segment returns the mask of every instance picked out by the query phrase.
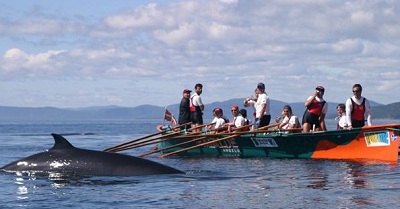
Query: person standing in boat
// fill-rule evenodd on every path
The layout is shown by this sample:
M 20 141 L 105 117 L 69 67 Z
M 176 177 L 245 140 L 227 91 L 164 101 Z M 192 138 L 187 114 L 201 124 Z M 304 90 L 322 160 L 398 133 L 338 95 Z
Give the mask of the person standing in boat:
M 341 103 L 340 102 L 337 106 L 337 112 L 338 116 L 334 119 L 337 121 L 337 130 L 346 129 L 348 128 L 346 114 L 345 108 L 345 104 Z
M 314 92 L 313 93 L 305 102 L 306 110 L 303 116 L 303 132 L 310 132 L 310 130 L 317 131 L 326 131 L 325 116 L 328 110 L 328 104 L 323 98 L 324 92 L 325 90 L 323 86 L 317 86 Z
M 191 122 L 190 102 L 190 94 L 192 91 L 188 89 L 184 89 L 183 91 L 183 95 L 180 103 L 179 112 L 178 124 L 180 125 L 189 123 L 190 122 Z M 187 124 L 189 125 L 181 126 L 181 130 L 186 130 L 191 128 L 191 124 Z
M 372 125 L 371 118 L 371 110 L 369 100 L 361 96 L 362 92 L 362 86 L 359 84 L 354 84 L 352 88 L 353 94 L 353 96 L 346 101 L 346 109 L 347 115 L 346 115 L 348 127 L 349 129 L 359 127 L 363 127 L 365 124 L 365 119 L 367 122 L 367 126 L 371 126 Z
M 255 128 L 259 128 L 270 125 L 269 124 L 271 119 L 270 110 L 270 102 L 269 97 L 266 93 L 265 91 L 265 87 L 264 83 L 258 83 L 257 88 L 257 93 L 258 97 L 256 102 L 254 106 L 255 106 L 256 110 L 255 127 Z
M 197 84 L 196 84 L 194 88 L 195 92 L 190 98 L 190 106 L 191 118 L 193 125 L 193 132 L 201 132 L 201 128 L 199 126 L 203 125 L 203 115 L 204 105 L 200 96 L 202 92 L 203 85 L 199 83 Z

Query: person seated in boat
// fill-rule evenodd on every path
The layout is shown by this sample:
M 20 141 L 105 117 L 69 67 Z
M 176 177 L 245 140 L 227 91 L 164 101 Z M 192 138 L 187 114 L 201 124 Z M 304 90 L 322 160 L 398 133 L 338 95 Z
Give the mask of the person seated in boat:
M 207 128 L 212 130 L 212 131 L 216 133 L 218 132 L 227 130 L 227 129 L 226 125 L 224 128 L 224 125 L 229 122 L 223 115 L 223 110 L 220 108 L 218 107 L 213 109 L 213 114 L 214 118 L 211 123 L 213 125 L 208 126 Z
M 247 110 L 245 109 L 240 109 L 239 111 L 242 116 L 245 120 L 244 126 L 245 125 L 246 126 L 250 125 L 250 122 L 247 117 Z
M 305 103 L 306 108 L 305 112 L 303 116 L 303 132 L 310 132 L 310 130 L 315 131 L 326 131 L 325 116 L 328 110 L 328 104 L 323 98 L 324 92 L 325 90 L 323 86 L 317 86 L 313 93 L 310 97 L 308 97 Z
M 225 126 L 227 126 L 229 131 L 242 127 L 245 125 L 245 121 L 244 117 L 240 114 L 239 109 L 240 108 L 236 105 L 232 105 L 231 110 L 232 116 L 233 114 L 233 118 L 232 122 L 227 123 Z
M 341 103 L 340 102 L 337 106 L 337 112 L 338 116 L 335 119 L 336 122 L 337 120 L 337 130 L 346 129 L 348 128 L 346 117 L 345 104 Z
M 286 105 L 283 107 L 282 114 L 282 120 L 281 122 L 279 117 L 278 117 L 275 122 L 278 123 L 279 123 L 277 127 L 278 130 L 283 130 L 286 132 L 298 132 L 302 130 L 296 131 L 298 130 L 288 130 L 290 129 L 294 129 L 301 128 L 301 125 L 297 116 L 293 115 L 292 109 L 290 105 Z M 286 130 L 288 131 L 285 131 Z

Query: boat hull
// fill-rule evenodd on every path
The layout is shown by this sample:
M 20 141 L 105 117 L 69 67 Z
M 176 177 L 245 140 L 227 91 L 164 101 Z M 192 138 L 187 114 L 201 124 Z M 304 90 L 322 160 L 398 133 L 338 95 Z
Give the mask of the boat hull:
M 398 141 L 400 124 L 386 124 L 359 128 L 355 128 L 351 130 L 339 130 L 309 133 L 263 133 L 241 134 L 226 141 L 222 141 L 208 146 L 204 146 L 177 153 L 177 155 L 184 156 L 229 156 L 246 158 L 257 157 L 288 158 L 327 159 L 345 160 L 366 161 L 383 161 L 398 162 Z M 166 149 L 162 153 L 168 153 L 178 151 L 202 143 L 231 135 L 227 134 L 218 136 L 210 136 L 203 140 L 168 149 L 165 148 L 194 138 L 167 139 L 158 144 L 158 149 Z

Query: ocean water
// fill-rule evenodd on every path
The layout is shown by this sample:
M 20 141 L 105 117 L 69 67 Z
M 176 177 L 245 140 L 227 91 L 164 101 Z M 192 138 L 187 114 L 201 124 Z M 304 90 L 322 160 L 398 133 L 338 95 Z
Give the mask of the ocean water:
M 341 161 L 294 159 L 272 159 L 264 158 L 246 159 L 222 157 L 198 158 L 171 157 L 159 159 L 156 154 L 146 158 L 182 170 L 186 174 L 172 175 L 117 177 L 96 177 L 72 178 L 21 176 L 0 172 L 0 208 L 145 208 L 340 208 L 397 208 L 400 203 L 400 168 L 398 164 L 372 163 L 360 163 Z M 0 167 L 13 161 L 51 148 L 54 143 L 50 133 L 63 134 L 76 147 L 88 149 L 101 150 L 154 132 L 158 121 L 96 121 L 52 122 L 0 122 Z M 148 146 L 122 152 L 131 155 L 139 155 L 149 150 L 152 146 Z M 400 121 L 381 120 L 374 123 L 399 123 Z M 335 122 L 329 121 L 328 128 L 333 129 Z

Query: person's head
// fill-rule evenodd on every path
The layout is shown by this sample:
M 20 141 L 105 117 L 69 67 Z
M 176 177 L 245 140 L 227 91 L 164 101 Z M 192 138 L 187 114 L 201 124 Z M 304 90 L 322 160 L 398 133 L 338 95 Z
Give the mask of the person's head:
M 240 109 L 239 112 L 242 116 L 242 117 L 247 118 L 247 113 L 246 109 Z
M 345 104 L 341 103 L 339 103 L 336 108 L 337 110 L 338 115 L 341 116 L 344 112 L 345 114 Z
M 199 83 L 197 83 L 194 88 L 195 91 L 199 96 L 202 92 L 203 85 Z
M 257 84 L 257 88 L 255 89 L 257 89 L 257 93 L 261 93 L 265 92 L 265 87 L 264 83 L 261 83 L 261 82 Z
M 238 114 L 239 116 L 239 109 L 237 105 L 232 105 L 231 109 L 232 115 L 236 117 Z
M 356 98 L 360 98 L 361 96 L 362 90 L 362 86 L 359 84 L 354 84 L 352 88 L 353 93 Z
M 316 88 L 317 94 L 320 98 L 321 97 L 324 95 L 325 90 L 323 86 L 318 86 Z
M 223 110 L 220 108 L 218 107 L 213 109 L 213 114 L 214 116 L 220 118 L 218 117 L 222 117 L 223 113 Z
M 259 88 L 255 88 L 254 93 L 254 98 L 257 99 L 259 94 L 258 89 Z
M 284 112 L 282 113 L 286 115 L 284 116 L 291 116 L 292 114 L 292 109 L 290 105 L 285 105 L 283 108 L 282 112 Z
M 183 92 L 183 97 L 188 98 L 190 97 L 190 94 L 192 91 L 188 89 L 184 89 Z

